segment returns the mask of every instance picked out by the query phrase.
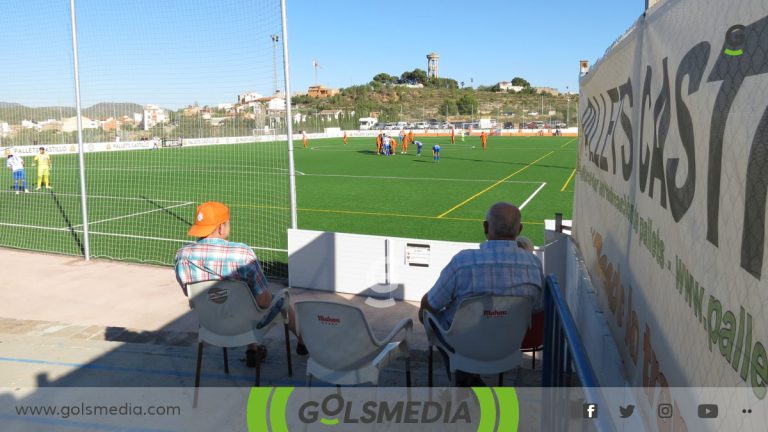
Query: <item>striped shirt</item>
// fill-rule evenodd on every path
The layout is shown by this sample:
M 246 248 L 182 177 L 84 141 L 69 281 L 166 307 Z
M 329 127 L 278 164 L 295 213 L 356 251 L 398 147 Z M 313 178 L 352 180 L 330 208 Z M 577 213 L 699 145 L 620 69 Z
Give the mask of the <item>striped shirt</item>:
M 203 238 L 194 243 L 188 244 L 178 250 L 175 260 L 175 270 L 177 280 L 186 294 L 186 284 L 212 280 L 228 279 L 243 281 L 247 283 L 255 297 L 268 289 L 268 283 L 264 275 L 257 257 L 251 248 L 247 245 L 216 238 Z
M 522 296 L 532 299 L 533 310 L 540 310 L 542 306 L 542 295 L 544 284 L 544 277 L 541 263 L 535 255 L 518 247 L 515 241 L 493 240 L 482 243 L 479 249 L 464 250 L 455 255 L 449 263 L 442 271 L 437 281 L 427 294 L 429 305 L 440 312 L 438 316 L 443 326 L 449 327 L 459 305 L 463 299 L 488 294 L 499 295 Z

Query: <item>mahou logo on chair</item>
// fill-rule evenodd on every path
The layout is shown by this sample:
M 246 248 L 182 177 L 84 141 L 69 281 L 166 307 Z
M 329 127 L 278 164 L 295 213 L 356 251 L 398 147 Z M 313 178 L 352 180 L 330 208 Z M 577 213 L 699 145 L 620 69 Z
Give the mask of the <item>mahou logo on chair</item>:
M 317 318 L 322 324 L 329 325 L 336 325 L 340 324 L 341 320 L 339 318 L 321 315 L 318 315 Z
M 492 318 L 495 317 L 502 317 L 507 315 L 507 311 L 501 310 L 496 310 L 493 309 L 489 310 L 484 310 L 483 312 L 483 316 Z

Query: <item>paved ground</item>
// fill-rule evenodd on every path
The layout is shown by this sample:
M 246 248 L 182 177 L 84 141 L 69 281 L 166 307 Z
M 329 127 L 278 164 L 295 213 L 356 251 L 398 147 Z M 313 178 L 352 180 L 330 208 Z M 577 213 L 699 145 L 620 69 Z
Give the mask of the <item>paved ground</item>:
M 155 386 L 184 387 L 193 385 L 197 322 L 177 284 L 170 268 L 105 261 L 86 262 L 79 258 L 0 249 L 0 261 L 3 267 L 0 313 L 0 387 L 31 389 L 50 386 L 81 387 L 116 387 Z M 391 308 L 381 309 L 373 308 L 353 296 L 292 289 L 292 300 L 315 298 L 351 302 L 362 307 L 377 336 L 384 336 L 402 317 L 411 316 L 416 323 L 412 342 L 414 386 L 426 385 L 426 337 L 416 318 L 418 304 L 401 301 Z M 273 329 L 267 341 L 269 353 L 262 371 L 262 385 L 304 385 L 306 358 L 293 355 L 294 375 L 288 377 L 282 331 Z M 224 374 L 221 349 L 210 347 L 205 352 L 202 385 L 207 386 L 247 386 L 253 381 L 253 369 L 245 368 L 243 348 L 232 350 L 230 356 L 231 374 Z M 382 386 L 404 386 L 404 364 L 397 362 L 383 373 Z M 530 371 L 530 361 L 526 361 L 519 385 L 539 385 L 540 371 Z M 438 360 L 435 365 L 435 385 L 446 385 L 448 381 Z M 516 377 L 511 373 L 506 382 L 510 385 Z M 496 384 L 496 377 L 488 377 L 487 382 Z

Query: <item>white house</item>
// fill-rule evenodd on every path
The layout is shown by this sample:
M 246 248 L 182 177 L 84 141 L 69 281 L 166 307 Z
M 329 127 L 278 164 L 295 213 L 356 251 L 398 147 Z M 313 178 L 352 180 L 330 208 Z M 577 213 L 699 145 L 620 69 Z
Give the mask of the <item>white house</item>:
M 158 124 L 162 123 L 166 123 L 168 120 L 165 110 L 156 105 L 145 105 L 143 111 L 143 129 L 148 130 Z
M 77 131 L 77 117 L 76 116 L 63 119 L 61 128 L 62 132 L 73 132 Z M 99 122 L 91 119 L 87 117 L 83 116 L 82 119 L 82 129 L 95 129 L 99 128 Z
M 502 91 L 508 91 L 519 92 L 523 90 L 525 88 L 522 86 L 518 86 L 512 85 L 512 83 L 507 81 L 503 81 L 498 83 L 499 89 Z

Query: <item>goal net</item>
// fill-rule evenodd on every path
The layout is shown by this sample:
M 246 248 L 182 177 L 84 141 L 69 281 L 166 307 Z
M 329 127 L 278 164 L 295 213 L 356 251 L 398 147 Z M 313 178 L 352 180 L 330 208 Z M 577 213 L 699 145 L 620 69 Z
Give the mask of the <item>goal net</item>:
M 85 153 L 86 195 L 90 253 L 94 257 L 171 265 L 178 247 L 196 239 L 186 236 L 199 203 L 218 200 L 230 207 L 232 228 L 230 239 L 253 247 L 269 276 L 287 277 L 287 228 L 290 224 L 288 154 L 285 139 L 285 114 L 284 91 L 281 11 L 279 0 L 189 2 L 182 0 L 124 2 L 76 1 L 76 24 L 82 116 L 82 137 Z M 0 191 L 0 246 L 79 255 L 85 251 L 79 175 L 73 39 L 69 2 L 27 1 L 24 7 L 0 4 L 0 12 L 10 26 L 3 29 L 7 43 L 4 68 L 15 72 L 1 80 L 0 141 L 5 161 L 8 153 L 22 158 L 28 193 L 16 190 L 10 172 L 3 176 Z M 37 190 L 38 167 L 33 159 L 42 147 L 50 160 L 46 177 Z M 253 132 L 267 127 L 272 133 L 259 135 Z

